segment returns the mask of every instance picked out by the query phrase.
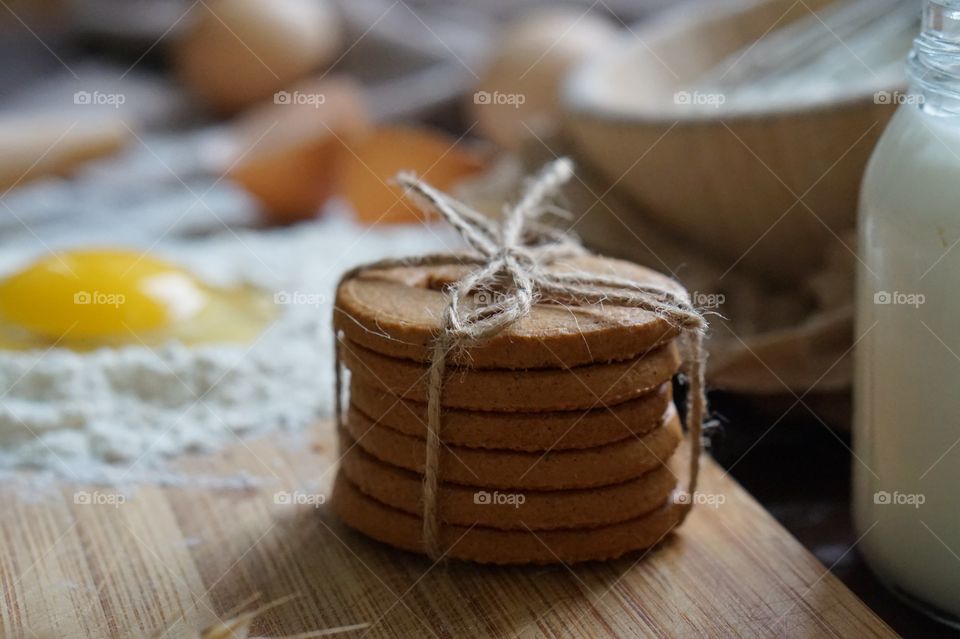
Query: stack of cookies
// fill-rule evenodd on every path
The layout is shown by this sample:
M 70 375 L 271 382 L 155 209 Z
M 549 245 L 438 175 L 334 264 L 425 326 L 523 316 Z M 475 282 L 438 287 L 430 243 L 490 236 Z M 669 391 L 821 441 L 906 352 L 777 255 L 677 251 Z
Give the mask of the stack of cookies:
M 486 563 L 546 563 L 609 559 L 656 544 L 677 524 L 682 509 L 672 499 L 687 466 L 675 454 L 684 438 L 672 395 L 672 379 L 682 362 L 675 342 L 679 331 L 653 312 L 608 305 L 572 308 L 538 303 L 529 314 L 489 341 L 450 354 L 443 386 L 437 507 L 444 556 Z M 444 287 L 468 274 L 468 267 L 402 267 L 363 271 L 340 284 L 334 319 L 343 364 L 349 372 L 349 398 L 340 435 L 343 455 L 332 502 L 336 514 L 351 527 L 375 539 L 400 548 L 422 552 L 423 475 L 426 456 L 428 368 L 447 298 Z M 631 263 L 586 255 L 571 258 L 556 267 L 615 276 L 685 294 L 673 280 Z

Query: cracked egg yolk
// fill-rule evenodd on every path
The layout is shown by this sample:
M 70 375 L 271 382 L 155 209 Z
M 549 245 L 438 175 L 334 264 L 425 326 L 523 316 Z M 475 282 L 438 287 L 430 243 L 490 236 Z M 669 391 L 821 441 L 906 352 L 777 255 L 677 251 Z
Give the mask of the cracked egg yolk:
M 0 348 L 25 349 L 56 345 L 80 349 L 127 344 L 149 344 L 172 340 L 193 344 L 207 342 L 248 341 L 257 335 L 270 317 L 270 307 L 261 292 L 246 288 L 222 289 L 205 285 L 184 269 L 146 254 L 120 249 L 66 251 L 44 257 L 0 282 Z

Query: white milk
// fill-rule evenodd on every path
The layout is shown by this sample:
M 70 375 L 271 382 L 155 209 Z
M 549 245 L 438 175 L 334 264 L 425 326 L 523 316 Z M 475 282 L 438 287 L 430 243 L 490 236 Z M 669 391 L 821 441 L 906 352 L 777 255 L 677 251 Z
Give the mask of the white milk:
M 956 624 L 960 618 L 960 93 L 954 94 L 960 84 L 960 32 L 960 2 L 927 2 L 924 34 L 918 39 L 909 66 L 915 85 L 878 144 L 865 176 L 861 200 L 859 273 L 854 434 L 854 515 L 861 540 L 858 547 L 874 571 L 895 591 L 933 615 Z M 935 52 L 926 46 L 934 35 Z M 934 67 L 944 73 L 924 73 Z

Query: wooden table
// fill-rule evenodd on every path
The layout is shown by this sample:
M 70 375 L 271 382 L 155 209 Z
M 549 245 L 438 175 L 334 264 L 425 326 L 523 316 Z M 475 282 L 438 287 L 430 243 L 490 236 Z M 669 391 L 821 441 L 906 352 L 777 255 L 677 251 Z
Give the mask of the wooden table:
M 184 461 L 184 472 L 218 475 L 248 474 L 259 479 L 248 487 L 140 487 L 121 498 L 115 489 L 53 485 L 34 487 L 25 482 L 8 482 L 0 492 L 0 637 L 190 637 L 255 594 L 264 603 L 296 595 L 258 618 L 256 635 L 275 636 L 356 624 L 369 624 L 341 636 L 402 637 L 473 637 L 896 636 L 714 463 L 705 464 L 703 492 L 720 504 L 698 507 L 683 528 L 645 556 L 632 556 L 614 562 L 572 566 L 495 568 L 453 563 L 434 567 L 425 559 L 374 543 L 346 529 L 320 502 L 332 479 L 336 450 L 330 426 L 323 424 L 307 435 L 239 443 L 215 457 Z

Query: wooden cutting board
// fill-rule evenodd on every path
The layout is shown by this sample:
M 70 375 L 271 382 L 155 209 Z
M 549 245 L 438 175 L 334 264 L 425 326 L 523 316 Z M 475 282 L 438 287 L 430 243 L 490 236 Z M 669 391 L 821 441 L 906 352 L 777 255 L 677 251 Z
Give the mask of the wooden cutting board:
M 320 501 L 332 480 L 336 450 L 330 425 L 322 424 L 309 435 L 239 443 L 216 457 L 185 461 L 184 472 L 257 478 L 249 486 L 143 487 L 123 494 L 114 489 L 8 482 L 0 490 L 0 637 L 192 637 L 255 594 L 261 604 L 296 595 L 260 616 L 254 628 L 258 636 L 277 636 L 357 624 L 369 625 L 339 636 L 406 637 L 657 637 L 699 636 L 883 637 L 896 635 L 712 462 L 706 463 L 702 491 L 719 504 L 698 506 L 682 529 L 649 553 L 612 562 L 573 566 L 496 568 L 454 563 L 434 567 L 425 559 L 372 542 L 343 527 Z

